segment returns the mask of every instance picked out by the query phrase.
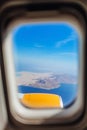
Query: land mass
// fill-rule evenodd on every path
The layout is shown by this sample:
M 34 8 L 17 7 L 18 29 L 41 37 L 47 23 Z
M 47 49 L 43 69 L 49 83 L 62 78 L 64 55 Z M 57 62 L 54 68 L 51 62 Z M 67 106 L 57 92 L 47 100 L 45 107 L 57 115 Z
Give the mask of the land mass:
M 19 76 L 17 76 L 17 85 L 19 86 L 21 85 L 34 87 L 47 89 L 58 88 L 62 82 L 63 85 L 63 83 L 66 84 L 76 84 L 77 82 L 77 77 L 75 76 L 70 75 L 66 74 L 61 74 L 57 75 L 59 74 L 47 73 L 39 73 L 25 72 L 20 72 Z

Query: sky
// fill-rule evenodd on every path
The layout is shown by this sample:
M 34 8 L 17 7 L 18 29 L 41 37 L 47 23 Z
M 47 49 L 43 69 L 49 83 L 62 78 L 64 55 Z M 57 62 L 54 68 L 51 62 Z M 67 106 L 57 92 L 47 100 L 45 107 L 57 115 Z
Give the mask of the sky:
M 17 72 L 24 71 L 35 72 L 39 73 L 40 72 L 50 72 L 57 73 L 70 74 L 77 75 L 78 71 L 78 55 L 79 39 L 79 35 L 76 29 L 71 24 L 64 22 L 47 22 L 43 23 L 26 23 L 15 27 L 12 31 L 13 49 L 15 66 Z

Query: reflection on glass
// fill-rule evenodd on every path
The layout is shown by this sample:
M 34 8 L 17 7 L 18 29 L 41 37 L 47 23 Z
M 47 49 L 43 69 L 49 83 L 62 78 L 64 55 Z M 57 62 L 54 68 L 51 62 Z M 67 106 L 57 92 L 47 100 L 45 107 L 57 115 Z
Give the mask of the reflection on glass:
M 68 106 L 74 103 L 75 100 L 77 95 L 78 77 L 78 52 L 79 36 L 74 26 L 73 26 L 67 22 L 45 22 L 41 23 L 26 23 L 15 27 L 12 32 L 13 46 L 13 50 L 15 67 L 16 81 L 18 89 L 18 97 L 22 104 L 27 107 L 32 108 L 63 108 Z

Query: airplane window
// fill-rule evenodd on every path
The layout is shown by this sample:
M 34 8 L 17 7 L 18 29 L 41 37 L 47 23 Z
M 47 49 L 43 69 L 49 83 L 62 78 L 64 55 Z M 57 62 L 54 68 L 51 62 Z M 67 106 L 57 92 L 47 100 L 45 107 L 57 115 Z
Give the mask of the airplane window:
M 18 90 L 18 97 L 20 101 L 25 107 L 34 108 L 64 108 L 74 103 L 75 99 L 76 100 L 78 88 L 78 75 L 79 53 L 78 49 L 79 41 L 79 35 L 77 31 L 70 23 L 66 22 L 45 22 L 41 23 L 33 23 L 22 24 L 18 26 L 15 27 L 12 31 L 12 47 L 14 59 L 15 69 L 16 83 Z
M 82 116 L 84 111 L 85 105 L 84 87 L 85 80 L 84 76 L 85 72 L 85 47 L 86 25 L 83 13 L 83 10 L 79 11 L 79 8 L 74 7 L 74 5 L 68 8 L 69 5 L 59 3 L 58 6 L 54 3 L 55 7 L 51 7 L 49 3 L 39 5 L 39 4 L 35 5 L 29 3 L 29 5 L 25 4 L 24 5 L 19 3 L 20 6 L 14 5 L 14 9 L 10 4 L 10 7 L 6 7 L 6 11 L 1 15 L 1 19 L 3 19 L 1 27 L 1 72 L 3 88 L 5 92 L 6 105 L 8 114 L 11 118 L 14 123 L 26 125 L 27 129 L 29 124 L 60 124 L 58 125 L 65 124 L 75 122 Z M 9 10 L 14 10 L 11 14 Z M 17 7 L 19 10 L 19 12 L 16 11 Z M 5 16 L 7 18 L 3 18 Z M 8 15 L 6 16 L 5 13 Z
M 27 124 L 31 123 L 34 124 L 34 121 L 38 123 L 43 123 L 43 119 L 48 119 L 56 116 L 59 120 L 55 122 L 65 122 L 66 117 L 66 122 L 74 120 L 71 117 L 76 118 L 73 115 L 79 116 L 79 115 L 83 109 L 83 86 L 82 88 L 83 82 L 82 78 L 83 76 L 83 50 L 84 34 L 83 29 L 78 21 L 73 17 L 71 17 L 71 22 L 66 19 L 70 18 L 66 16 L 65 18 L 58 18 L 60 19 L 50 17 L 49 19 L 43 17 L 42 19 L 35 18 L 31 19 L 25 19 L 13 21 L 11 24 L 9 24 L 5 32 L 2 49 L 3 53 L 3 59 L 7 86 L 10 109 L 11 113 L 16 120 L 23 123 Z

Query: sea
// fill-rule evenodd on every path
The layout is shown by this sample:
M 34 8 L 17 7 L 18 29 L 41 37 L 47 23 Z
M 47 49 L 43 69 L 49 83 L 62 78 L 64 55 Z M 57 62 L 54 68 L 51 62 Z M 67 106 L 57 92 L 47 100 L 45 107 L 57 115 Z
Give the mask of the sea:
M 77 95 L 78 89 L 77 84 L 60 84 L 60 87 L 49 89 L 44 89 L 31 86 L 22 86 L 24 85 L 18 86 L 18 93 L 23 93 L 21 94 L 28 93 L 44 93 L 55 94 L 61 96 L 62 100 L 63 100 L 63 104 L 65 108 L 69 106 L 75 102 Z

